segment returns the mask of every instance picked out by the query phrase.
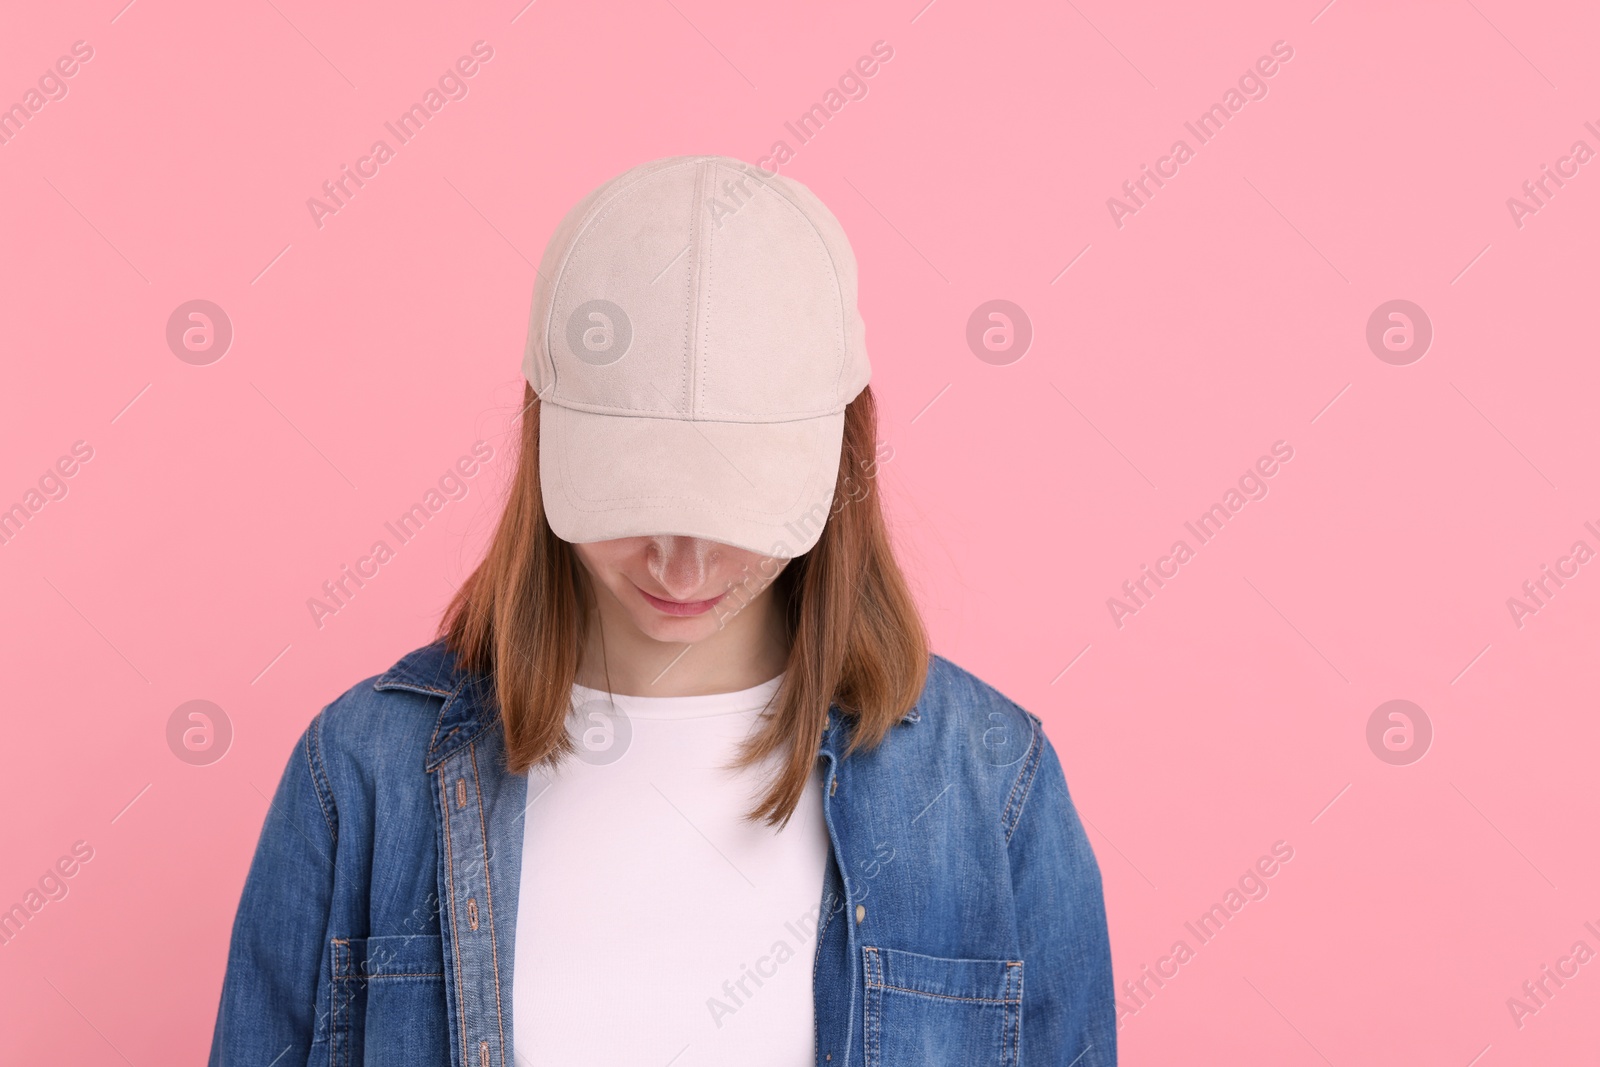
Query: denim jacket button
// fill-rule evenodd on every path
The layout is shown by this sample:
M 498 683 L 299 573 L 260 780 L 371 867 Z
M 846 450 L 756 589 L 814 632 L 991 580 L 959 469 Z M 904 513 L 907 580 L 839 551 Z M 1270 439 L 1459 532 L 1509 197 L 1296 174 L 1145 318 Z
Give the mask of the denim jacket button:
M 863 921 L 866 913 L 865 905 L 857 905 L 856 910 L 856 920 L 858 924 Z

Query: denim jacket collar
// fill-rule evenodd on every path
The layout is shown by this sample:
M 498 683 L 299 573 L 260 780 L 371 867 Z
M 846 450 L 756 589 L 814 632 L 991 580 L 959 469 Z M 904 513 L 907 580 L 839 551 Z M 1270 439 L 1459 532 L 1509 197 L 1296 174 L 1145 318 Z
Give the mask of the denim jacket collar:
M 374 683 L 375 690 L 400 689 L 431 695 L 446 697 L 429 749 L 427 769 L 431 772 L 445 759 L 476 738 L 486 729 L 499 724 L 499 718 L 486 679 L 468 674 L 460 669 L 453 654 L 439 641 L 401 659 Z M 914 706 L 902 716 L 901 723 L 920 722 L 920 709 Z M 829 708 L 829 733 L 838 713 L 837 705 Z
M 428 750 L 426 769 L 431 773 L 443 762 L 491 728 L 498 728 L 500 722 L 489 679 L 461 670 L 454 655 L 440 642 L 436 642 L 401 659 L 374 683 L 375 690 L 400 689 L 445 698 Z

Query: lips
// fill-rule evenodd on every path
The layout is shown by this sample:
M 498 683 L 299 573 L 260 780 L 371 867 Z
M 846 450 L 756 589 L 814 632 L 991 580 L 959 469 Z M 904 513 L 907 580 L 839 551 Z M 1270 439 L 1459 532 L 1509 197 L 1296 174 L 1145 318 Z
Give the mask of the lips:
M 654 596 L 642 590 L 638 591 L 650 605 L 666 614 L 677 616 L 694 616 L 703 614 L 709 611 L 727 595 L 724 593 L 710 599 L 693 601 L 675 601 Z

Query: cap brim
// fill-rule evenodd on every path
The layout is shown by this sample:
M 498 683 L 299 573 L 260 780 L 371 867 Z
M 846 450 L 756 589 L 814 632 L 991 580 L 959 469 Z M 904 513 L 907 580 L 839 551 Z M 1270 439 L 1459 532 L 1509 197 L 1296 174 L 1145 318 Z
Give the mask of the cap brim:
M 842 444 L 844 413 L 782 423 L 734 423 L 596 414 L 547 403 L 540 404 L 540 474 L 547 521 L 559 538 L 575 543 L 664 534 L 701 537 L 774 557 L 793 558 L 813 548 L 830 513 Z

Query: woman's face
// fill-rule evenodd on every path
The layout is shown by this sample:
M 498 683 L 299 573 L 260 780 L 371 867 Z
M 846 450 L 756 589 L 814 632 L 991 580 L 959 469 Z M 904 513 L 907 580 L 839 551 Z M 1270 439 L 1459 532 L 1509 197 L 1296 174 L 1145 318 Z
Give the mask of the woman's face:
M 580 561 L 597 586 L 597 595 L 604 600 L 607 593 L 622 609 L 626 617 L 643 636 L 666 643 L 693 644 L 724 628 L 764 592 L 788 561 L 705 539 L 671 535 L 657 535 L 572 544 Z

